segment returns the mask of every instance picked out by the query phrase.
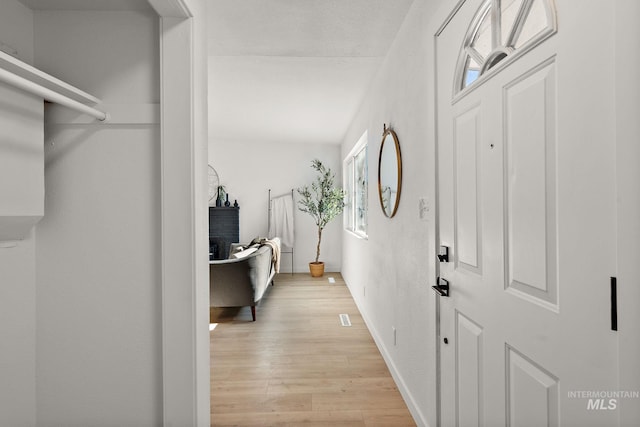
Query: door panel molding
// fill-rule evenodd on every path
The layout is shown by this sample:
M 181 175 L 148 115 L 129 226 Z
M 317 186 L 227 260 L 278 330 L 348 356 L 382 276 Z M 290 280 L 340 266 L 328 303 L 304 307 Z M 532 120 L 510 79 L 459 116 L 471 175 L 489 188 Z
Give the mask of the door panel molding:
M 505 157 L 504 181 L 505 217 L 504 232 L 506 289 L 519 291 L 513 293 L 554 311 L 558 311 L 558 271 L 557 198 L 556 194 L 557 180 L 556 159 L 557 111 L 556 66 L 554 56 L 518 77 L 503 87 L 503 125 Z
M 480 187 L 481 165 L 479 158 L 481 134 L 480 121 L 480 104 L 476 104 L 453 118 L 454 196 L 454 236 L 455 246 L 454 257 L 456 268 L 461 268 L 482 275 L 482 249 L 481 196 Z
M 559 379 L 541 366 L 508 344 L 505 344 L 506 366 L 506 413 L 507 427 L 525 425 L 555 427 L 559 425 Z
M 483 426 L 483 409 L 484 405 L 483 398 L 484 381 L 483 380 L 484 338 L 482 326 L 478 324 L 456 309 L 456 362 L 455 367 L 456 389 L 455 393 L 456 399 L 456 424 L 463 426 Z

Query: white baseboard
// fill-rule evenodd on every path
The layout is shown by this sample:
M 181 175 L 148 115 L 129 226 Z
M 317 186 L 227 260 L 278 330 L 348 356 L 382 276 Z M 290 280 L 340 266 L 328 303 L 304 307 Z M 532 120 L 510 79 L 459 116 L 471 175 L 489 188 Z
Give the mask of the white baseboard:
M 373 328 L 372 323 L 366 314 L 362 311 L 357 299 L 353 298 L 353 294 L 347 283 L 347 286 L 358 309 L 383 358 L 408 408 L 416 423 L 420 427 L 430 427 L 425 416 L 419 408 L 412 394 L 408 388 L 402 376 L 397 369 L 383 341 L 375 328 Z

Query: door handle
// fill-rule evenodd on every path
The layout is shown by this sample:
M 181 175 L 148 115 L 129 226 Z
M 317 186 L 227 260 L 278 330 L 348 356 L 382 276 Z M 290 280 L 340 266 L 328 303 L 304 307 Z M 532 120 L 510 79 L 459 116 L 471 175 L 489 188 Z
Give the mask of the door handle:
M 438 280 L 437 278 L 438 283 L 436 286 L 432 286 L 432 289 L 436 292 L 441 296 L 445 297 L 449 297 L 450 293 L 449 282 L 445 279 L 438 277 Z

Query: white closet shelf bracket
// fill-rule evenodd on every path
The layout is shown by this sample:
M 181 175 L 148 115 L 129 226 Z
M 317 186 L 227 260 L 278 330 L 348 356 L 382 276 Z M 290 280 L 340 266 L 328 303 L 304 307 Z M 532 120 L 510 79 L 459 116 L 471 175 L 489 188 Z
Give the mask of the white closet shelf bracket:
M 100 121 L 105 122 L 109 120 L 109 114 L 77 100 L 82 99 L 83 101 L 97 103 L 98 99 L 75 88 L 37 69 L 0 51 L 0 81 L 40 97 L 47 101 L 58 104 L 93 117 Z M 66 92 L 68 95 L 60 92 Z M 70 96 L 72 96 L 78 99 L 74 99 Z

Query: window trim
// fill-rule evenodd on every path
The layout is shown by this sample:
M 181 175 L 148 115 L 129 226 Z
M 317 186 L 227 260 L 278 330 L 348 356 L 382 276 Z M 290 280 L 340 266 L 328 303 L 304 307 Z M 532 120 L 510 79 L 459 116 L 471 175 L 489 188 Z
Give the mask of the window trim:
M 369 193 L 368 154 L 368 132 L 366 129 L 354 146 L 343 160 L 343 186 L 347 191 L 345 203 L 347 205 L 345 211 L 349 213 L 344 216 L 343 226 L 346 231 L 361 239 L 368 239 L 368 222 L 369 202 L 368 191 Z M 366 186 L 366 200 L 364 208 L 366 216 L 364 231 L 356 229 L 356 217 L 357 213 L 356 208 L 357 183 L 356 178 L 356 157 L 363 152 L 365 150 Z

